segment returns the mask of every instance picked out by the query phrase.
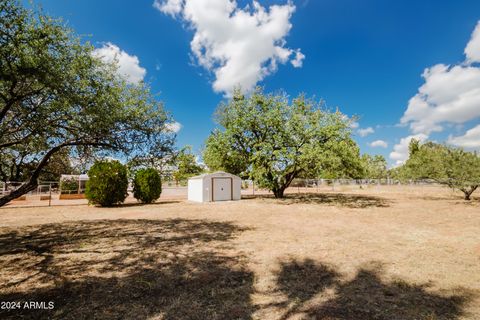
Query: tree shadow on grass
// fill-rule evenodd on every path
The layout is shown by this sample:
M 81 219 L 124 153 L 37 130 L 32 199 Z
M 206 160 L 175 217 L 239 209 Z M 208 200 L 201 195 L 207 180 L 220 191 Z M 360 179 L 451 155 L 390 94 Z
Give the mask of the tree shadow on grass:
M 0 301 L 20 301 L 55 302 L 54 310 L 0 310 L 0 319 L 40 319 L 44 318 L 65 319 L 141 319 L 158 317 L 164 319 L 250 319 L 253 311 L 250 296 L 253 291 L 253 274 L 245 268 L 241 255 L 234 256 L 228 255 L 229 241 L 246 229 L 227 223 L 175 219 L 171 220 L 104 220 L 71 222 L 0 230 Z
M 281 268 L 277 279 L 277 286 L 288 298 L 285 304 L 291 306 L 284 315 L 283 319 L 298 315 L 314 319 L 358 320 L 369 319 L 393 320 L 440 319 L 456 319 L 463 314 L 463 307 L 471 298 L 471 294 L 465 290 L 460 296 L 457 289 L 456 295 L 447 295 L 428 291 L 428 285 L 409 284 L 403 281 L 389 282 L 383 281 L 381 277 L 382 273 L 381 267 L 365 268 L 360 269 L 352 280 L 343 281 L 341 275 L 329 266 L 308 259 L 303 261 L 289 261 L 281 264 Z
M 352 208 L 386 207 L 389 207 L 389 200 L 379 197 L 365 195 L 334 193 L 297 193 L 299 194 L 290 193 L 285 195 L 285 198 L 279 199 L 275 199 L 272 195 L 242 196 L 242 199 L 269 199 L 274 200 L 279 204 L 289 205 L 294 204 L 320 204 Z

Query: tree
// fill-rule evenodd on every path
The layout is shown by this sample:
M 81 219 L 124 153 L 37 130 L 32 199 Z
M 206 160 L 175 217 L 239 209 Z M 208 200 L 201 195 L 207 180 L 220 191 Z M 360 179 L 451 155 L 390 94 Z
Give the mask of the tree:
M 117 63 L 105 63 L 93 55 L 93 47 L 87 43 L 82 43 L 78 37 L 61 23 L 37 11 L 27 10 L 13 0 L 7 0 L 0 3 L 0 154 L 1 171 L 18 172 L 25 183 L 18 189 L 0 199 L 0 206 L 36 188 L 38 179 L 54 155 L 62 151 L 72 155 L 93 154 L 98 151 L 128 154 L 133 157 L 150 152 L 159 144 L 172 142 L 171 135 L 165 126 L 170 120 L 163 107 L 151 94 L 149 88 L 143 83 L 129 83 L 117 73 Z
M 465 200 L 471 200 L 471 194 L 480 186 L 480 158 L 476 153 L 464 151 L 463 149 L 448 146 L 430 142 L 420 145 L 418 141 L 412 140 L 410 147 L 410 156 L 404 167 L 407 175 L 414 179 L 433 179 L 438 183 L 446 185 L 453 189 L 457 189 L 463 192 Z
M 161 178 L 157 170 L 150 168 L 141 169 L 136 172 L 133 181 L 133 193 L 135 198 L 143 203 L 152 203 L 160 197 L 161 191 Z
M 31 159 L 27 149 L 19 147 L 15 153 L 7 153 L 0 156 L 1 163 L 0 164 L 0 181 L 11 181 L 20 182 L 28 180 L 30 172 L 34 170 L 38 163 L 35 159 Z M 73 174 L 78 171 L 72 166 L 70 157 L 67 148 L 52 155 L 52 157 L 42 170 L 38 178 L 41 181 L 59 181 L 61 174 Z
M 182 181 L 187 179 L 190 177 L 200 174 L 204 171 L 203 167 L 197 163 L 195 155 L 192 153 L 191 146 L 187 146 L 179 151 L 175 158 L 174 164 L 175 162 L 177 169 L 173 174 L 175 181 Z
M 128 187 L 128 179 L 127 168 L 118 161 L 102 160 L 104 161 L 98 161 L 92 166 L 88 172 L 89 179 L 86 184 L 86 188 L 85 195 L 89 202 L 101 206 L 111 206 L 117 204 L 123 203 L 128 195 L 127 189 Z
M 283 198 L 285 190 L 296 177 L 319 177 L 323 173 L 338 170 L 343 174 L 356 174 L 359 155 L 358 148 L 351 138 L 350 120 L 338 111 L 330 112 L 322 108 L 322 104 L 306 98 L 302 95 L 292 100 L 291 105 L 287 96 L 283 94 L 265 94 L 258 87 L 250 97 L 244 96 L 239 90 L 235 91 L 232 99 L 220 105 L 216 113 L 217 121 L 223 129 L 213 131 L 207 140 L 203 157 L 209 169 L 224 169 L 231 173 L 246 176 L 256 181 L 259 186 L 271 190 L 277 198 Z
M 210 171 L 225 171 L 239 176 L 244 179 L 248 179 L 249 177 L 247 170 L 248 166 L 249 156 L 243 152 L 243 150 L 239 148 L 233 148 L 230 143 L 231 137 L 218 129 L 214 129 L 207 139 L 205 144 L 206 146 L 203 151 L 203 159 Z
M 383 179 L 387 178 L 387 162 L 385 158 L 381 155 L 376 155 L 372 156 L 368 154 L 364 154 L 361 158 L 363 163 L 364 169 L 364 178 L 373 179 Z

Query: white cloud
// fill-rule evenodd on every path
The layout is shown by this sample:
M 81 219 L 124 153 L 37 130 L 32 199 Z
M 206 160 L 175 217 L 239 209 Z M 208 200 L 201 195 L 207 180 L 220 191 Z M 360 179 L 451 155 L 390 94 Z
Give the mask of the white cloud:
M 377 147 L 386 148 L 388 147 L 388 143 L 386 141 L 382 140 L 376 140 L 372 142 L 369 145 L 372 147 Z
M 401 124 L 409 124 L 413 133 L 422 133 L 427 135 L 433 132 L 443 131 L 443 123 L 461 124 L 480 117 L 480 68 L 471 63 L 480 61 L 480 22 L 476 28 L 465 50 L 466 60 L 464 64 L 451 66 L 443 64 L 438 64 L 430 68 L 426 68 L 422 76 L 426 81 L 419 89 L 417 94 L 410 99 L 408 106 L 401 120 Z
M 477 24 L 475 29 L 468 44 L 467 45 L 464 52 L 466 56 L 467 63 L 469 63 L 480 62 L 480 20 Z
M 239 8 L 236 1 L 230 0 L 154 0 L 154 7 L 164 13 L 175 17 L 179 17 L 193 29 L 194 35 L 190 45 L 194 56 L 201 66 L 214 73 L 215 77 L 212 88 L 217 92 L 223 92 L 230 95 L 234 87 L 238 86 L 247 91 L 252 90 L 259 81 L 276 71 L 279 63 L 284 64 L 290 61 L 294 67 L 301 67 L 305 57 L 298 49 L 294 50 L 286 47 L 286 37 L 291 28 L 290 18 L 295 10 L 293 3 L 289 1 L 284 5 L 272 5 L 267 9 L 260 5 L 258 1 L 253 1 L 252 5 L 244 8 Z
M 155 0 L 157 1 L 154 1 L 153 6 L 160 11 L 164 13 L 169 15 L 174 16 L 180 13 L 182 9 L 184 0 L 177 0 L 159 1 Z
M 350 124 L 350 128 L 353 129 L 357 129 L 359 127 L 359 123 L 355 121 L 352 121 Z M 348 118 L 348 117 L 345 116 L 345 118 L 349 119 Z
M 358 134 L 362 137 L 365 137 L 369 135 L 370 134 L 374 133 L 376 131 L 371 127 L 367 127 L 369 128 L 359 129 L 357 130 Z
M 133 83 L 137 83 L 143 80 L 146 74 L 146 69 L 141 67 L 138 57 L 134 55 L 130 55 L 121 49 L 117 46 L 111 43 L 106 43 L 100 48 L 95 49 L 93 52 L 94 55 L 100 58 L 104 61 L 110 63 L 115 62 L 118 66 L 118 73 L 125 78 L 128 82 Z
M 416 139 L 422 142 L 429 138 L 428 137 L 428 136 L 424 134 L 419 134 L 415 135 L 411 135 L 407 137 L 401 139 L 399 143 L 395 145 L 393 150 L 390 154 L 390 159 L 394 160 L 397 166 L 402 164 L 408 159 L 409 155 L 409 145 L 412 139 Z
M 301 68 L 303 65 L 303 61 L 305 58 L 305 56 L 298 48 L 295 52 L 295 58 L 291 61 L 292 65 L 296 68 Z
M 425 70 L 423 75 L 425 82 L 420 88 L 418 93 L 410 99 L 408 107 L 401 120 L 402 124 L 410 123 L 410 128 L 415 133 L 421 133 L 428 134 L 435 131 L 443 131 L 442 124 L 446 122 L 460 124 L 476 118 L 480 116 L 480 68 L 472 66 L 448 66 L 440 64 Z
M 463 136 L 459 136 L 455 137 L 450 136 L 447 142 L 450 144 L 469 149 L 479 149 L 480 147 L 480 125 L 477 125 L 477 126 L 467 131 L 466 132 Z
M 177 133 L 181 130 L 182 126 L 179 122 L 175 121 L 176 122 L 167 123 L 165 126 L 166 130 L 170 132 Z

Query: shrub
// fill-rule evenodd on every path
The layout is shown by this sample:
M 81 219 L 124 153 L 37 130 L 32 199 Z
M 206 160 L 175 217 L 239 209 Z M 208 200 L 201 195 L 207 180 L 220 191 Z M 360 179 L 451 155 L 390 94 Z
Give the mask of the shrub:
M 160 197 L 161 191 L 161 180 L 160 176 L 156 170 L 152 168 L 148 168 L 146 169 L 141 169 L 136 172 L 133 183 L 133 193 L 135 198 L 140 201 L 144 203 L 152 203 Z
M 123 203 L 128 194 L 127 190 L 128 186 L 128 179 L 126 166 L 117 161 L 97 161 L 90 169 L 88 172 L 89 180 L 87 181 L 85 194 L 90 203 L 102 206 L 111 206 L 116 204 Z
M 68 178 L 60 181 L 60 185 L 61 193 L 64 194 L 77 193 L 78 191 L 79 185 L 79 181 L 75 178 L 71 177 L 73 178 Z

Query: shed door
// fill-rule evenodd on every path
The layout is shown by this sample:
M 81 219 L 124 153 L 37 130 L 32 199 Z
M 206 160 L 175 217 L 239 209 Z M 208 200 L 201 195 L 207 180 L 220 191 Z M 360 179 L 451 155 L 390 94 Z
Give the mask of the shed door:
M 232 200 L 232 179 L 230 178 L 212 178 L 212 187 L 213 201 L 221 201 Z

